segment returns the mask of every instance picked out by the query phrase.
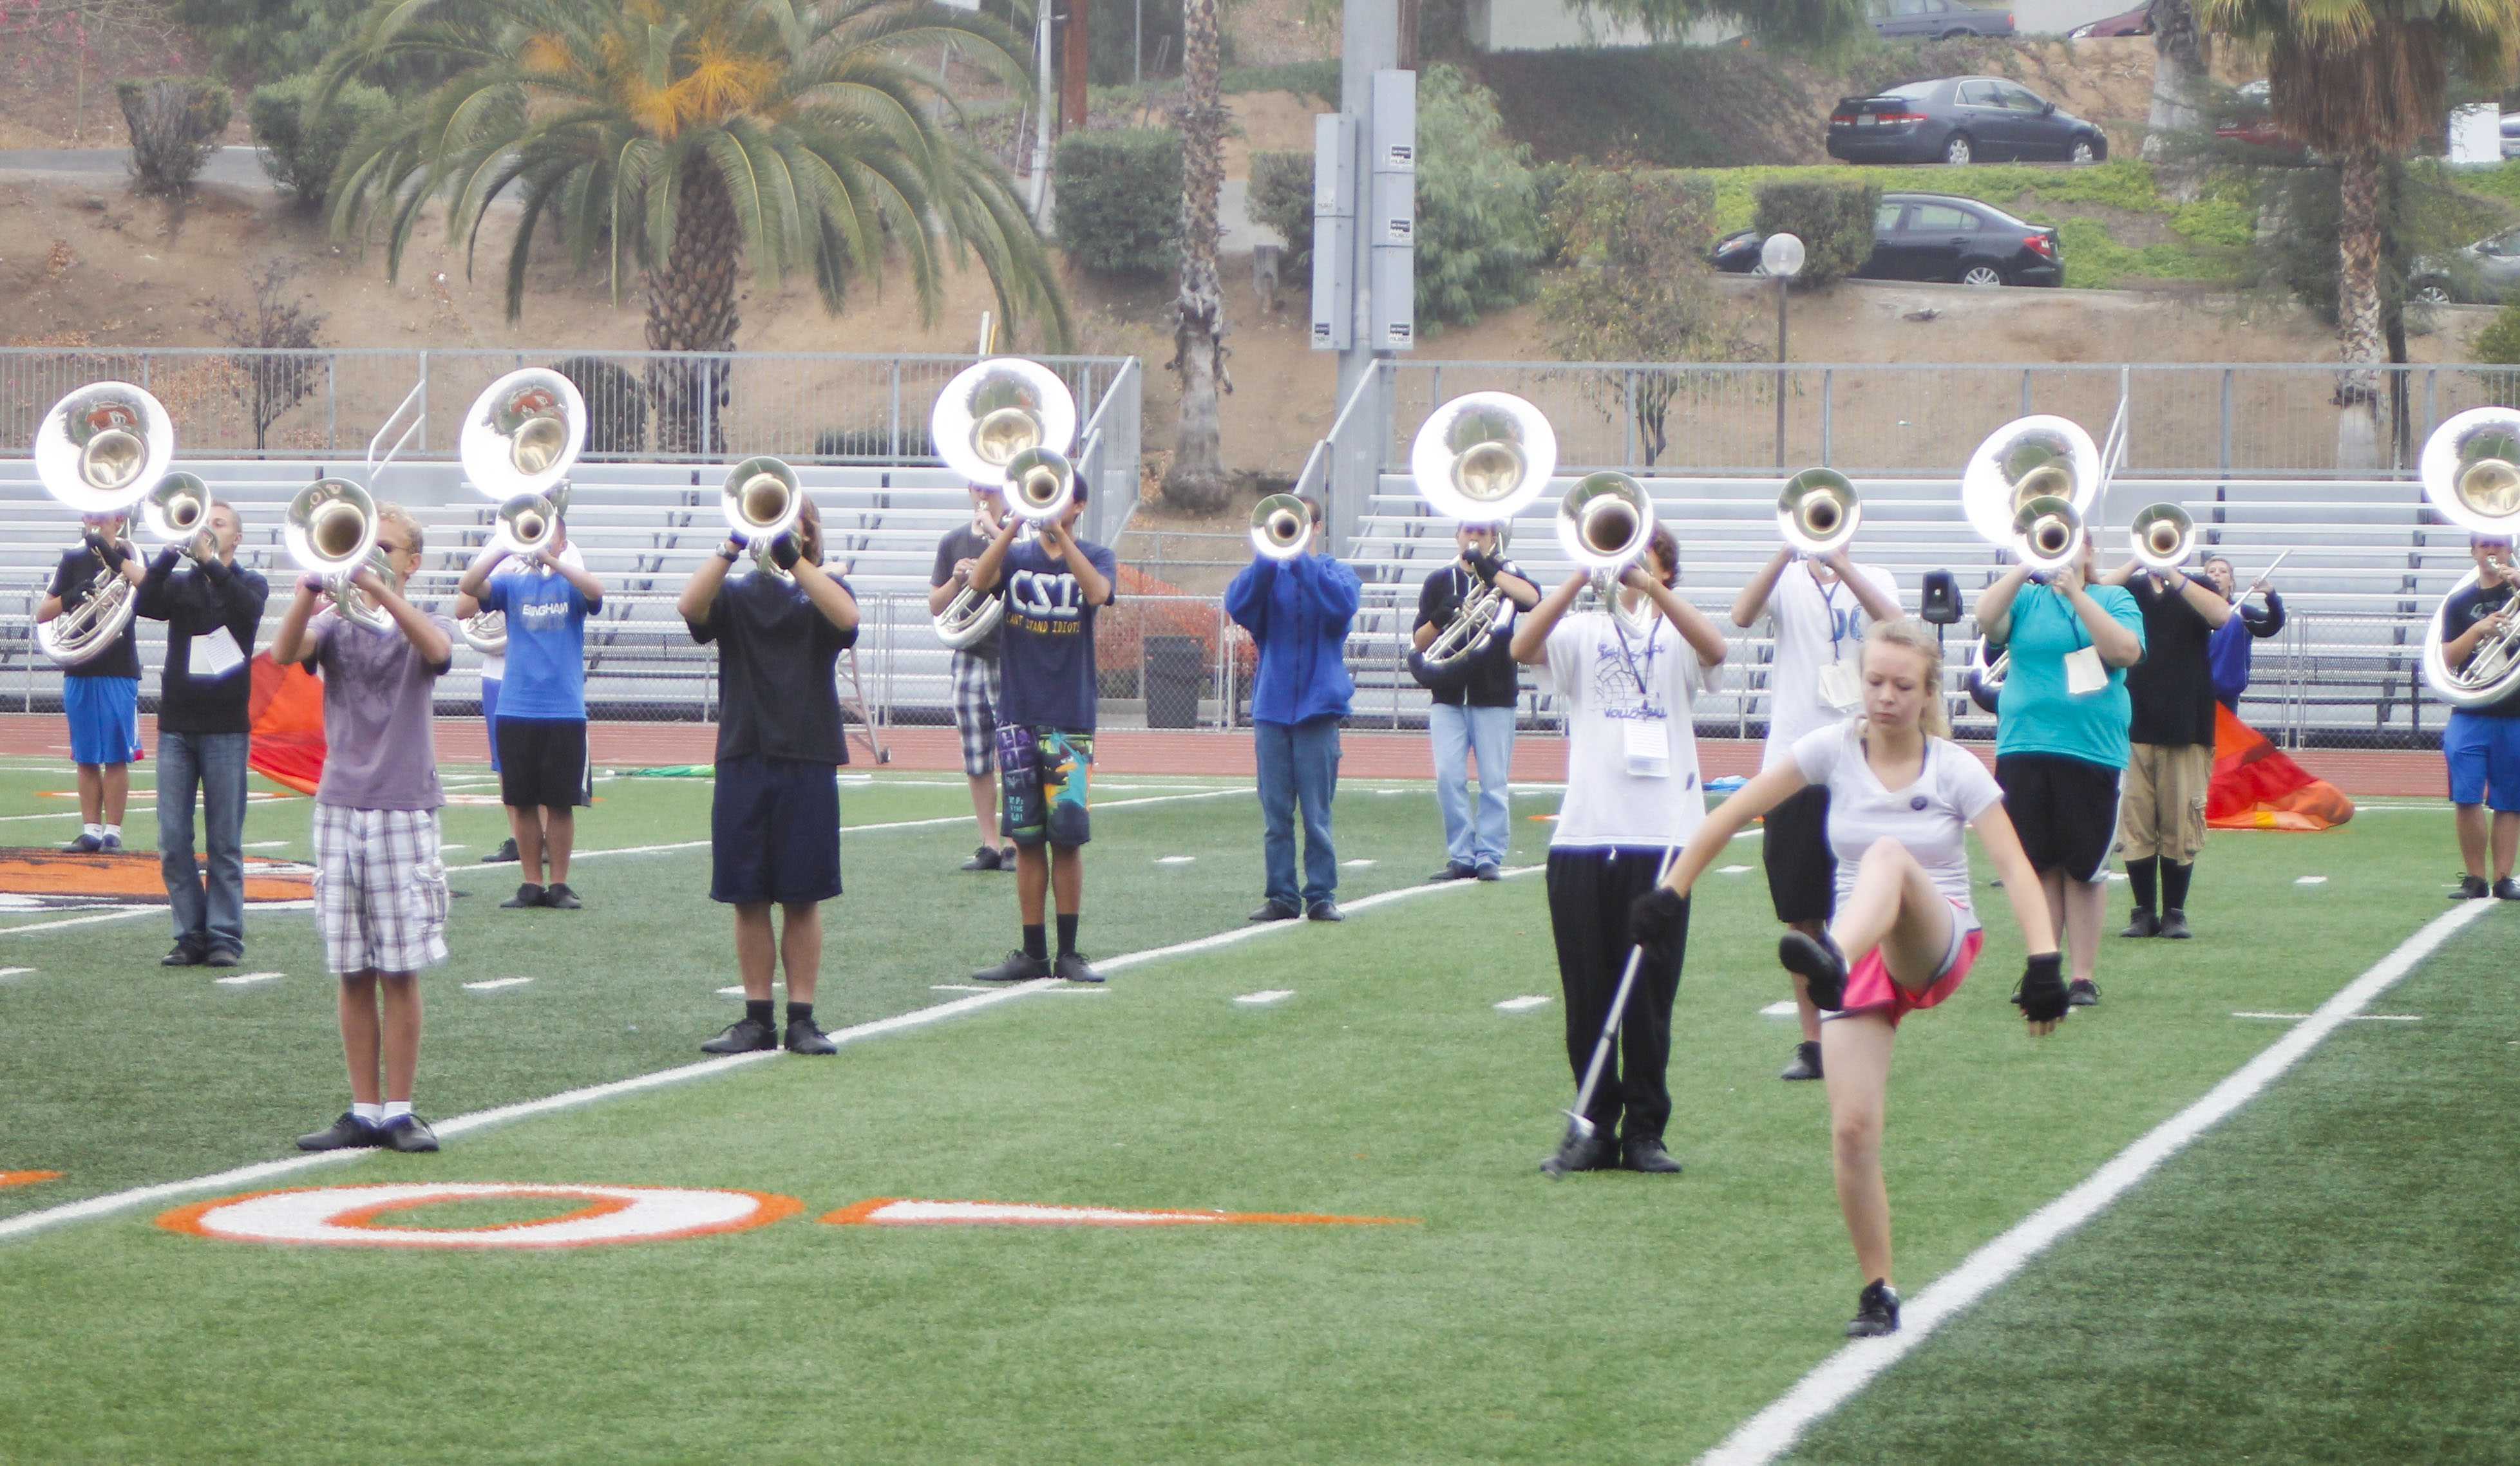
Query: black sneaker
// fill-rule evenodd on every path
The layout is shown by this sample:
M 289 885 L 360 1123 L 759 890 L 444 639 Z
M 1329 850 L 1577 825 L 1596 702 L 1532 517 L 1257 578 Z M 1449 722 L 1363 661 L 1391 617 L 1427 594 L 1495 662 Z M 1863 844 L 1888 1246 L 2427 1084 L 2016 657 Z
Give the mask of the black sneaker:
M 546 905 L 546 889 L 541 885 L 529 883 L 520 883 L 514 897 L 500 903 L 500 909 L 509 910 L 535 909 Z
M 511 837 L 504 841 L 498 849 L 482 857 L 480 863 L 485 864 L 515 864 L 519 862 L 519 854 L 516 840 Z
M 998 853 L 1000 863 L 998 868 L 1006 873 L 1014 873 L 1018 867 L 1018 858 L 1017 847 L 1010 843 L 1002 847 Z
M 2492 889 L 2483 878 L 2470 875 L 2461 875 L 2457 886 L 2449 899 L 2454 901 L 2485 899 L 2492 895 Z
M 1333 900 L 1325 899 L 1311 904 L 1305 914 L 1308 920 L 1323 922 L 1337 922 L 1345 920 L 1344 913 Z
M 1450 863 L 1427 878 L 1429 882 L 1445 882 L 1472 878 L 1475 873 L 1475 867 L 1469 865 L 1457 863 Z
M 203 954 L 189 945 L 179 944 L 161 958 L 160 966 L 175 967 L 198 965 L 204 960 Z
M 2168 940 L 2192 940 L 2193 934 L 2185 921 L 2182 909 L 2166 909 L 2162 914 L 2159 935 Z
M 2520 901 L 2520 880 L 2507 876 L 2497 881 L 2492 888 L 2492 894 L 2497 899 L 2508 901 Z
M 1493 882 L 1503 879 L 1501 867 L 1496 863 L 1481 863 L 1474 867 L 1474 879 L 1483 882 Z
M 1778 1075 L 1780 1080 L 1797 1082 L 1822 1080 L 1823 1075 L 1820 1043 L 1816 1041 L 1801 1041 L 1796 1044 L 1794 1059 Z
M 773 1049 L 778 1046 L 778 1036 L 771 1024 L 747 1016 L 728 1026 L 716 1037 L 700 1044 L 701 1051 L 712 1054 L 733 1054 Z
M 828 1055 L 837 1053 L 837 1044 L 811 1019 L 790 1018 L 787 1025 L 784 1044 L 789 1053 L 811 1055 Z
M 1658 1136 L 1629 1136 L 1622 1141 L 1621 1162 L 1624 1170 L 1643 1174 L 1680 1174 L 1684 1169 L 1681 1163 L 1669 1155 Z
M 214 948 L 202 960 L 204 965 L 223 968 L 234 967 L 240 964 L 242 959 L 242 953 L 236 949 L 224 948 Z
M 439 1142 L 431 1128 L 416 1113 L 406 1113 L 387 1121 L 381 1131 L 383 1145 L 401 1153 L 433 1153 L 439 1149 Z
M 972 857 L 962 864 L 959 869 L 968 872 L 994 872 L 1002 869 L 1000 854 L 995 847 L 983 845 L 976 848 Z
M 1297 919 L 1304 913 L 1295 908 L 1270 900 L 1249 914 L 1247 920 L 1251 922 L 1272 922 Z
M 2144 908 L 2134 908 L 2129 925 L 2120 932 L 2121 938 L 2153 938 L 2163 933 L 2163 921 L 2152 910 Z
M 556 882 L 544 888 L 541 904 L 545 908 L 575 911 L 582 908 L 582 902 L 565 882 Z
M 1610 1136 L 1598 1130 L 1589 1136 L 1579 1135 L 1571 1131 L 1555 1152 L 1541 1163 L 1540 1171 L 1554 1178 L 1570 1173 L 1616 1169 L 1619 1163 L 1618 1148 Z
M 297 1137 L 295 1143 L 301 1151 L 318 1152 L 351 1148 L 374 1148 L 385 1142 L 380 1128 L 360 1118 L 353 1112 L 345 1112 L 326 1130 Z
M 2090 979 L 2076 979 L 2069 984 L 2067 1001 L 2069 1007 L 2084 1007 L 2095 1005 L 2099 1000 L 2099 991 L 2095 982 Z
M 1014 983 L 1041 979 L 1051 976 L 1051 965 L 1047 957 L 1033 957 L 1018 948 L 1010 952 L 1006 959 L 995 966 L 972 973 L 972 981 L 988 983 Z
M 1895 1333 L 1899 1327 L 1900 1298 L 1885 1280 L 1875 1279 L 1859 1294 L 1858 1313 L 1846 1327 L 1846 1336 L 1852 1338 L 1877 1337 Z
M 1054 974 L 1062 981 L 1090 984 L 1101 984 L 1105 980 L 1079 953 L 1060 954 L 1056 959 L 1053 969 Z
M 1821 1009 L 1834 1011 L 1842 1007 L 1848 969 L 1843 955 L 1832 939 L 1824 931 L 1817 937 L 1790 929 L 1779 939 L 1778 959 L 1787 970 L 1805 977 L 1810 1000 Z
M 83 831 L 63 848 L 63 853 L 97 853 L 103 849 L 102 839 L 97 835 Z

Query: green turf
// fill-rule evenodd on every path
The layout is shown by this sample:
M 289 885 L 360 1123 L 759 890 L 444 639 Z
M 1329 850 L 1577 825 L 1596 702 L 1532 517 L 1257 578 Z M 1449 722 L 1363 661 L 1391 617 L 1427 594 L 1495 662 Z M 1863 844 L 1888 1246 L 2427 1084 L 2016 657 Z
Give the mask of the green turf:
M 1559 1007 L 1503 1015 L 1496 1000 L 1555 991 L 1539 879 L 1459 887 L 1118 974 L 1102 996 L 1027 996 L 935 1027 L 455 1138 L 437 1158 L 374 1157 L 283 1184 L 409 1178 L 727 1185 L 798 1197 L 805 1217 L 725 1238 L 531 1256 L 390 1254 L 217 1243 L 159 1231 L 146 1211 L 1 1245 L 0 1319 L 42 1347 L 0 1375 L 0 1415 L 56 1459 L 327 1460 L 382 1452 L 428 1460 L 1678 1460 L 1709 1445 L 1831 1351 L 1857 1283 L 1829 1186 L 1822 1095 L 1773 1080 L 1793 1031 L 1757 1010 L 1782 994 L 1753 844 L 1699 901 L 1673 1069 L 1680 1179 L 1587 1176 L 1553 1187 L 1533 1175 L 1568 1089 Z M 2437 911 L 2446 833 L 2436 818 L 2375 815 L 2323 837 L 2216 836 L 2192 907 L 2199 942 L 2110 945 L 2103 1005 L 2034 1043 L 2002 1000 L 2020 950 L 1995 891 L 1981 976 L 1904 1035 L 1888 1148 L 1903 1279 L 1920 1286 L 2209 1088 L 2275 1036 L 2231 1009 L 2307 1010 Z M 212 997 L 145 965 L 157 943 L 113 925 L 87 929 L 88 975 L 0 987 L 0 1086 L 13 1099 L 0 1166 L 72 1173 L 0 1198 L 12 1210 L 264 1156 L 339 1106 L 329 1012 L 311 977 Z M 679 1062 L 727 1010 L 723 920 L 693 890 L 697 852 L 625 859 L 584 882 L 604 920 L 459 909 L 456 946 L 499 955 L 434 977 L 422 1107 L 439 1115 Z M 950 869 L 968 837 L 950 827 L 857 835 L 831 933 L 833 1024 L 956 997 L 929 990 L 1006 941 L 1010 893 Z M 1235 927 L 1257 892 L 1256 817 L 1242 796 L 1097 812 L 1088 946 L 1107 954 Z M 877 1196 L 1415 1217 L 1413 1227 L 1090 1230 L 832 1228 L 809 1219 Z M 1417 879 L 1436 846 L 1430 798 L 1348 788 L 1338 813 L 1351 897 Z M 112 991 L 151 991 L 151 1046 L 59 1044 Z M 476 997 L 452 986 L 530 953 L 536 984 Z M 1517 821 L 1517 861 L 1536 855 L 1547 825 Z M 2293 884 L 2305 872 L 2352 878 L 2354 894 Z M 426 1388 L 359 1360 L 418 1362 Z M 2023 1116 L 2072 1115 L 2027 1145 Z M 1271 987 L 1294 996 L 1257 1009 L 1231 1000 Z M 2113 1347 L 2140 1351 L 2142 1320 L 2126 1318 Z
M 2513 928 L 2507 918 L 2480 923 L 2376 1003 L 2373 1012 L 2421 1015 L 2421 1023 L 2350 1022 L 2252 1106 L 2173 1161 L 2130 1198 L 1895 1367 L 1857 1401 L 1810 1433 L 1793 1461 L 1916 1463 L 2055 1460 L 2130 1462 L 2509 1462 L 2520 1428 L 2520 1394 L 2511 1390 L 2508 1327 L 2520 1304 L 2511 1256 L 2511 1219 L 2520 1209 L 2520 1134 L 2507 1120 L 2520 1095 L 2509 1006 Z

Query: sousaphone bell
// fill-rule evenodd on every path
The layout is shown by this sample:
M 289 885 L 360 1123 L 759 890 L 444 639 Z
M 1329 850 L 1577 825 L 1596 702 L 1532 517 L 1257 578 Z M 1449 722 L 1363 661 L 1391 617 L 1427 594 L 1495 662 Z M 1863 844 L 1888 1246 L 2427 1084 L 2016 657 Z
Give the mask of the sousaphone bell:
M 2422 490 L 2433 507 L 2446 518 L 2474 535 L 2511 541 L 2520 534 L 2520 412 L 2490 406 L 2461 412 L 2445 422 L 2427 441 L 2418 462 Z M 2426 681 L 2445 701 L 2457 708 L 2487 708 L 2520 691 L 2520 615 L 2505 607 L 2500 627 L 2479 638 L 2463 667 L 2450 667 L 2440 609 L 2428 619 L 2423 658 Z M 2450 591 L 2452 598 L 2480 584 L 2480 572 L 2471 568 Z M 2498 557 L 2506 585 L 2513 577 L 2512 553 L 2507 547 Z
M 118 381 L 101 381 L 78 388 L 55 403 L 38 426 L 32 454 L 36 475 L 48 494 L 82 516 L 123 514 L 147 497 L 166 476 L 173 457 L 174 429 L 164 406 L 144 388 Z M 68 668 L 86 663 L 115 645 L 136 610 L 137 589 L 115 569 L 107 568 L 94 576 L 76 605 L 36 627 L 36 644 L 55 664 Z
M 1511 393 L 1484 391 L 1458 396 L 1437 407 L 1420 425 L 1410 450 L 1413 486 L 1436 515 L 1469 525 L 1495 528 L 1501 540 L 1514 516 L 1538 499 L 1556 469 L 1557 444 L 1552 426 L 1535 405 Z M 1493 585 L 1477 584 L 1464 596 L 1453 618 L 1423 652 L 1413 654 L 1409 664 L 1422 685 L 1447 686 L 1469 655 L 1508 630 L 1513 605 Z

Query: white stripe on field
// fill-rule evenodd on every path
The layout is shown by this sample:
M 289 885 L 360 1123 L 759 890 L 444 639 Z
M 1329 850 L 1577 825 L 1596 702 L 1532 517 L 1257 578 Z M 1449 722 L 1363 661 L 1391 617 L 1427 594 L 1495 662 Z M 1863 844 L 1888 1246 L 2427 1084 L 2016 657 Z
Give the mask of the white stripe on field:
M 2293 1021 L 2306 1021 L 2315 1015 L 2307 1013 L 2289 1013 L 2247 1011 L 2235 1011 L 2230 1015 L 2235 1018 Z M 2396 1014 L 2351 1014 L 2348 1021 L 2381 1021 L 2409 1022 L 2422 1021 L 2421 1015 Z
M 260 971 L 218 978 L 214 980 L 218 985 L 229 986 L 241 986 L 257 984 L 285 977 L 285 973 L 278 971 Z
M 1698 1459 L 1702 1466 L 1764 1466 L 1788 1450 L 1804 1429 L 1831 1412 L 2049 1247 L 2097 1215 L 2190 1142 L 2247 1103 L 2483 911 L 2484 903 L 2470 903 L 2433 919 L 2326 1001 L 2316 1012 L 2213 1088 L 2208 1093 L 2127 1147 L 2079 1184 L 1969 1255 L 1956 1268 L 1905 1303 L 1898 1334 L 1846 1344 L 1806 1374 L 1793 1388 Z
M 971 817 L 967 813 L 956 816 L 841 826 L 842 836 L 881 831 L 932 827 L 970 823 Z M 576 851 L 572 857 L 573 861 L 602 857 L 652 854 L 708 847 L 712 843 L 708 838 L 635 847 Z M 1096 812 L 1187 800 L 1204 799 L 1247 791 L 1237 789 L 1218 789 L 1105 802 L 1093 805 Z
M 1492 1005 L 1499 1011 L 1515 1012 L 1525 1011 L 1548 1004 L 1552 1000 L 1545 996 L 1529 995 L 1502 1000 Z
M 466 990 L 479 992 L 498 990 L 531 983 L 533 978 L 525 976 L 509 977 L 466 983 L 462 985 Z

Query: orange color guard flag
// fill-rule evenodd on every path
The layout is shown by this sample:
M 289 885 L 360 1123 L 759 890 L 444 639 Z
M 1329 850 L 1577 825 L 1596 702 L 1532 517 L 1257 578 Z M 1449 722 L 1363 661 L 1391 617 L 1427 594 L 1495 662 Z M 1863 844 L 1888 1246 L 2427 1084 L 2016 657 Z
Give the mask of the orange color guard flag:
M 2346 822 L 2354 814 L 2353 802 L 2332 785 L 2310 775 L 2228 709 L 2218 705 L 2215 756 L 2207 805 L 2208 825 L 2215 828 L 2314 832 Z
M 322 681 L 301 665 L 280 666 L 267 651 L 255 654 L 251 663 L 249 767 L 272 780 L 311 796 L 319 785 L 327 750 L 324 727 Z

